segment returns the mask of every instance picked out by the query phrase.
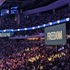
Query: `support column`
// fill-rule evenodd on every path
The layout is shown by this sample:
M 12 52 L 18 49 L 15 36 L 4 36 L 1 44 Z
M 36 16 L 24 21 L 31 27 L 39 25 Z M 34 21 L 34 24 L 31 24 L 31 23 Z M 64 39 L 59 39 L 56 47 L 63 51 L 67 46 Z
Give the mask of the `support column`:
M 11 7 L 9 7 L 9 14 L 11 14 Z

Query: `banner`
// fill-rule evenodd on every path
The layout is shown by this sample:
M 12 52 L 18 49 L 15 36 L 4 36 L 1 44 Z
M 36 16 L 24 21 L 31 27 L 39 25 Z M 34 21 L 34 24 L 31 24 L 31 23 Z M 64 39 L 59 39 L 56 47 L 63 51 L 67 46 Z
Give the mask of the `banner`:
M 0 33 L 0 37 L 10 37 L 15 33 L 12 32 L 10 33 Z
M 53 26 L 50 27 L 46 27 L 45 30 L 45 44 L 48 45 L 59 45 L 66 44 L 66 24 L 61 24 Z

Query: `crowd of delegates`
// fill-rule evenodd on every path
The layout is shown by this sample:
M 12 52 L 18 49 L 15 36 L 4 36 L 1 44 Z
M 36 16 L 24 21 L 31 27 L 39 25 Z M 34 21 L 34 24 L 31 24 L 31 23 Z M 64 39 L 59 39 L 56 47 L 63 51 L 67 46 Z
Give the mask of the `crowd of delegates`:
M 5 16 L 0 16 L 0 29 L 12 29 L 10 28 L 14 29 L 16 26 L 16 22 L 13 17 L 12 15 L 3 15 Z
M 41 43 L 42 44 L 37 44 L 34 42 L 33 44 L 33 41 L 22 40 L 18 41 L 20 40 L 11 40 L 8 38 L 0 38 L 0 70 L 70 70 L 70 46 L 69 44 L 61 46 L 45 46 L 45 45 Z M 63 49 L 59 49 L 61 48 L 63 47 Z
M 70 17 L 70 7 L 64 7 L 62 8 L 56 9 L 55 12 L 51 11 L 49 11 L 45 12 L 47 11 L 43 12 L 34 14 L 26 15 L 25 15 L 21 13 L 20 16 L 20 22 L 21 23 L 17 24 L 17 19 L 13 17 L 15 17 L 16 16 L 10 15 L 5 15 L 0 17 L 0 29 L 14 29 L 23 28 L 36 26 L 44 24 L 50 22 L 55 21 L 60 19 L 64 19 L 65 18 Z M 43 28 L 41 29 L 31 31 L 17 32 L 16 31 L 15 36 L 18 35 L 18 36 L 23 35 L 28 35 L 26 34 L 30 35 L 35 34 L 33 35 L 40 33 L 44 33 L 44 29 Z
M 21 17 L 20 23 L 22 24 L 19 24 L 21 28 L 24 27 L 30 27 L 44 24 L 50 22 L 62 19 L 69 17 L 70 17 L 70 8 L 68 7 L 64 7 L 66 8 L 63 8 L 55 10 L 55 12 L 51 11 L 47 11 L 39 13 L 33 14 L 31 16 L 31 14 L 23 17 L 23 14 L 20 15 Z M 24 25 L 25 24 L 27 25 Z M 23 25 L 23 26 L 22 27 L 22 25 Z
M 54 21 L 65 18 L 70 17 L 70 7 L 66 6 L 67 7 L 56 9 L 53 13 L 53 10 L 49 11 L 42 12 L 33 14 L 27 15 L 20 13 L 20 20 L 18 21 L 20 21 L 18 25 L 17 20 L 18 19 L 11 17 L 12 15 L 7 16 L 9 15 L 0 16 L 0 29 L 8 29 L 12 28 L 13 29 L 18 28 L 31 27 L 36 26 L 50 22 Z
M 0 38 L 0 70 L 70 70 L 70 46 L 69 44 L 62 46 L 46 46 L 43 44 L 38 42 L 38 43 L 34 41 L 35 42 L 31 41 L 23 40 L 18 41 L 20 40 L 12 40 L 8 38 Z M 20 23 L 22 24 L 17 24 L 16 19 L 12 18 L 14 17 L 10 15 L 9 16 L 7 15 L 1 16 L 0 19 L 0 29 L 8 29 L 13 28 L 11 29 L 19 28 L 30 27 L 35 26 L 46 23 L 48 22 L 57 20 L 68 17 L 70 16 L 70 8 L 67 7 L 62 9 L 58 10 L 60 9 L 56 10 L 53 14 L 50 10 L 50 12 L 45 12 L 29 15 L 25 16 L 27 15 L 22 16 L 21 14 L 20 16 L 21 18 Z M 34 31 L 33 32 L 33 33 L 31 32 L 33 31 L 29 31 L 30 36 L 32 34 L 34 34 L 40 33 L 44 30 L 36 30 Z M 28 34 L 28 32 L 23 33 L 26 34 Z M 20 34 L 22 32 L 19 32 L 19 36 Z M 60 49 L 61 48 L 63 49 Z

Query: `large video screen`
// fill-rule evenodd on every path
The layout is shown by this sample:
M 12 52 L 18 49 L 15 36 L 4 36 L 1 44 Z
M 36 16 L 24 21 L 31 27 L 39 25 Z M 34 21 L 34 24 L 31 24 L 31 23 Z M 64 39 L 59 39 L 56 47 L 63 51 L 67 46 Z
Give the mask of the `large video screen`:
M 57 25 L 53 26 L 47 27 L 45 29 L 45 44 L 48 45 L 59 45 L 66 44 L 66 24 L 64 24 L 66 23 Z

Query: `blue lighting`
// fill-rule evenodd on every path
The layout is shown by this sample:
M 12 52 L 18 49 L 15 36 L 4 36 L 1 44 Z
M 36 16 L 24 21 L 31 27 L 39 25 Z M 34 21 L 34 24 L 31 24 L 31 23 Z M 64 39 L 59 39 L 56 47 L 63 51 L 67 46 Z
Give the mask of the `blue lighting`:
M 67 22 L 66 19 L 64 19 L 60 21 L 62 23 Z
M 56 21 L 51 24 L 53 25 L 58 24 Z
M 33 30 L 46 27 L 54 25 L 59 24 L 70 21 L 70 18 L 64 18 L 66 19 L 59 20 L 52 22 L 50 22 L 46 24 L 40 25 L 33 27 L 26 28 L 18 29 L 10 29 L 0 30 L 0 32 L 15 32 L 22 31 Z

